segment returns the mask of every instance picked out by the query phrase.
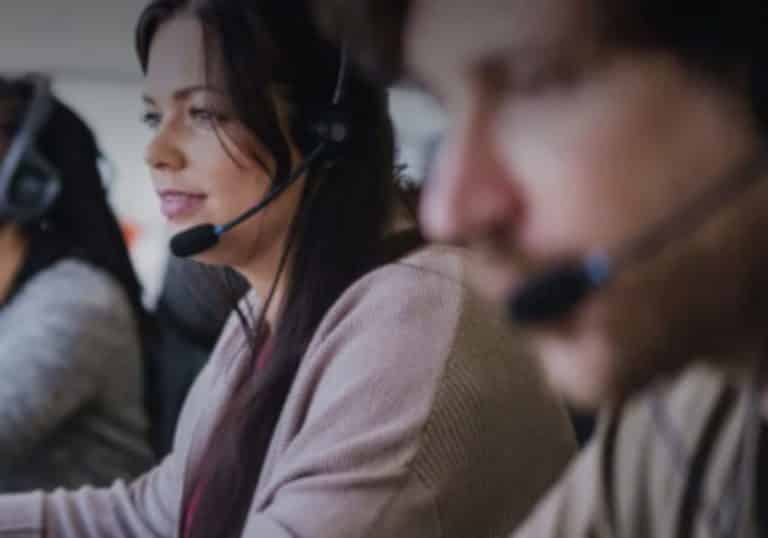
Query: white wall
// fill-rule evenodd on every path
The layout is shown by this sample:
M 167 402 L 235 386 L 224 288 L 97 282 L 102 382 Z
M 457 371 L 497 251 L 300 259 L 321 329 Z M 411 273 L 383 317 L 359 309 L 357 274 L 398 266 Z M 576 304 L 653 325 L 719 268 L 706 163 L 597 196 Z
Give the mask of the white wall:
M 139 15 L 147 0 L 0 0 L 0 70 L 5 72 L 35 69 L 56 74 L 81 75 L 87 78 L 137 78 L 139 70 L 134 57 L 133 46 L 133 29 Z
M 445 118 L 434 101 L 423 94 L 412 89 L 396 88 L 390 92 L 391 98 L 391 109 L 397 132 L 399 146 L 400 158 L 409 167 L 410 173 L 418 180 L 423 180 L 423 172 L 427 166 L 426 157 L 426 145 L 445 129 Z

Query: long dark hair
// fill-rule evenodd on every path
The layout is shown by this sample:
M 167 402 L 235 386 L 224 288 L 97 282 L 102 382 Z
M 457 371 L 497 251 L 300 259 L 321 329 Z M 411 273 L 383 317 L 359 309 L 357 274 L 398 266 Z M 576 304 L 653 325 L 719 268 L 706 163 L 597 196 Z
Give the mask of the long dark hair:
M 108 273 L 121 285 L 134 309 L 142 338 L 142 343 L 146 346 L 149 330 L 149 322 L 142 304 L 142 288 L 135 272 L 118 222 L 108 203 L 107 194 L 99 165 L 101 155 L 94 133 L 73 110 L 55 97 L 50 117 L 38 136 L 36 146 L 39 151 L 61 174 L 62 190 L 56 202 L 40 220 L 24 225 L 22 230 L 28 244 L 26 257 L 12 287 L 11 296 L 38 273 L 64 258 L 78 258 Z M 7 101 L 13 108 L 19 118 L 24 112 L 32 95 L 32 85 L 24 79 L 0 79 L 0 100 Z
M 241 369 L 239 382 L 221 417 L 194 481 L 204 487 L 185 536 L 200 537 L 235 537 L 241 534 L 269 444 L 300 362 L 312 336 L 327 310 L 354 281 L 381 262 L 379 250 L 393 212 L 395 200 L 393 132 L 385 94 L 352 70 L 347 78 L 343 105 L 351 119 L 352 139 L 343 156 L 328 169 L 322 166 L 311 169 L 285 250 L 284 260 L 291 256 L 289 287 L 270 341 L 272 351 L 264 368 L 255 375 L 253 364 L 262 342 L 259 324 L 244 324 L 252 342 L 251 362 Z M 302 124 L 311 113 L 329 106 L 336 81 L 341 51 L 319 37 L 312 24 L 304 1 L 226 0 L 158 0 L 148 5 L 137 26 L 137 51 L 145 72 L 152 40 L 159 25 L 182 11 L 193 14 L 203 25 L 207 51 L 216 50 L 224 68 L 225 83 L 241 122 L 269 148 L 277 163 L 276 177 L 282 177 L 292 166 L 288 141 L 282 133 L 271 91 L 278 87 L 293 114 L 291 136 L 305 155 L 309 150 Z M 189 501 L 189 488 L 185 493 L 185 507 Z

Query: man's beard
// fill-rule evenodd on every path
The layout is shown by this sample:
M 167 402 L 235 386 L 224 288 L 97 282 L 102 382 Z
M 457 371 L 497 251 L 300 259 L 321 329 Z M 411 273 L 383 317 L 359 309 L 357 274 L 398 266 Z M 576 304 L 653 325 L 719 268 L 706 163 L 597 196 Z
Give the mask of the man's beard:
M 768 324 L 768 177 L 731 204 L 715 213 L 692 234 L 677 238 L 670 229 L 670 240 L 662 252 L 629 268 L 595 299 L 603 303 L 599 323 L 612 351 L 608 366 L 611 386 L 608 391 L 615 400 L 623 399 L 657 378 L 677 371 L 696 361 L 704 361 L 726 369 L 740 368 L 756 352 L 763 352 Z

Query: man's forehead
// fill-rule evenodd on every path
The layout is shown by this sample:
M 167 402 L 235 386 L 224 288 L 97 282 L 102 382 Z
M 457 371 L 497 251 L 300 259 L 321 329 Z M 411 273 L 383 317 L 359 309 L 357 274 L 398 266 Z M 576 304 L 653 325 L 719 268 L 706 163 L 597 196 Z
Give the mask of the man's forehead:
M 576 42 L 589 40 L 594 34 L 593 0 L 418 0 L 414 3 L 405 32 L 406 64 L 409 70 L 419 75 L 454 69 L 459 66 L 467 67 L 472 64 L 486 61 L 495 55 L 547 51 L 567 47 Z

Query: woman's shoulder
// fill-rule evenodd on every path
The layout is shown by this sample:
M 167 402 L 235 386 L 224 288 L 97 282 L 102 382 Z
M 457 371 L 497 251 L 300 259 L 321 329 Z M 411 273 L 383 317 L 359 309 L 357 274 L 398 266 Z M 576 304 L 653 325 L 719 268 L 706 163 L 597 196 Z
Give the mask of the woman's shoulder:
M 463 288 L 463 260 L 466 253 L 462 248 L 447 245 L 427 244 L 396 260 L 382 266 L 363 277 L 361 281 L 388 281 L 392 280 L 415 281 L 432 281 L 439 282 L 444 286 Z
M 418 323 L 433 330 L 452 331 L 461 314 L 466 290 L 462 282 L 462 263 L 458 250 L 450 247 L 428 245 L 410 253 L 399 259 L 381 266 L 364 275 L 347 288 L 326 315 L 317 332 L 321 335 L 330 331 L 340 323 L 347 325 L 352 324 L 371 332 L 377 327 L 401 326 L 407 323 Z
M 339 302 L 375 302 L 383 297 L 399 303 L 413 302 L 417 298 L 427 295 L 441 295 L 446 304 L 452 302 L 458 307 L 466 291 L 463 279 L 463 254 L 460 248 L 440 245 L 425 245 L 396 260 L 385 264 L 364 275 L 351 285 L 342 295 Z
M 321 322 L 309 347 L 308 354 L 330 349 L 339 350 L 351 347 L 367 350 L 367 356 L 380 356 L 383 365 L 416 360 L 422 363 L 429 363 L 450 378 L 498 369 L 519 379 L 534 377 L 531 361 L 525 356 L 519 335 L 468 288 L 464 278 L 464 265 L 467 254 L 462 248 L 439 245 L 428 245 L 393 262 L 382 266 L 360 278 L 343 293 Z M 352 354 L 351 361 L 367 363 Z
M 520 348 L 520 335 L 502 319 L 501 311 L 496 311 L 469 288 L 465 276 L 465 265 L 470 255 L 464 248 L 447 245 L 428 244 L 392 262 L 379 267 L 360 278 L 347 289 L 327 315 L 318 332 L 322 332 L 345 318 L 355 317 L 375 323 L 379 320 L 394 316 L 398 324 L 418 323 L 447 337 L 453 335 L 456 339 L 452 342 L 454 349 L 461 344 L 468 344 L 475 349 L 492 347 L 494 351 L 506 349 L 506 356 Z

